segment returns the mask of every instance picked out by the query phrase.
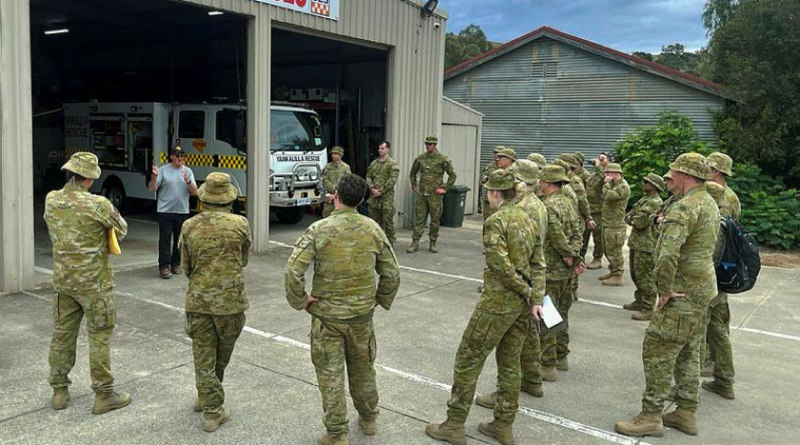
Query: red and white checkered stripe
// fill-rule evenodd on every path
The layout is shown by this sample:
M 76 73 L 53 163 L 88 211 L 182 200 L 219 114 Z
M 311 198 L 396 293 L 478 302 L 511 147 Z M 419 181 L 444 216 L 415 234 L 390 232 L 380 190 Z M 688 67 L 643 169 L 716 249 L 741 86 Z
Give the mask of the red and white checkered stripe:
M 317 2 L 312 1 L 311 6 L 312 13 L 319 15 L 328 16 L 330 15 L 330 8 L 328 4 L 325 4 Z

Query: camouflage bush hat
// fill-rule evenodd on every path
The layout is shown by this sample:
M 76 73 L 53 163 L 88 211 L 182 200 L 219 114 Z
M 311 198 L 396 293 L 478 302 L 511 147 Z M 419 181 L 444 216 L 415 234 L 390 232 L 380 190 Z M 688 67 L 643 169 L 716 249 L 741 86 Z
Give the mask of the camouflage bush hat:
M 202 202 L 213 204 L 227 204 L 232 202 L 238 198 L 238 190 L 231 182 L 231 177 L 227 173 L 217 172 L 212 172 L 206 177 L 206 181 L 200 186 L 197 192 L 198 199 Z
M 510 171 L 506 169 L 500 169 L 492 172 L 483 187 L 488 190 L 509 190 L 515 187 L 515 182 L 514 174 Z
M 555 164 L 547 164 L 544 168 L 539 174 L 539 179 L 546 182 L 551 183 L 561 182 L 566 183 L 570 182 L 569 178 L 566 176 L 566 172 L 563 167 Z
M 572 166 L 578 166 L 582 164 L 582 162 L 578 157 L 573 154 L 570 154 L 566 153 L 568 154 L 560 154 L 559 159 L 564 161 L 571 165 Z
M 708 156 L 707 160 L 710 167 L 712 167 L 727 176 L 733 176 L 733 172 L 732 169 L 733 165 L 733 161 L 731 157 L 723 153 L 719 152 L 714 152 Z
M 343 155 L 344 153 L 344 151 L 342 147 L 338 146 L 334 146 L 331 150 L 331 154 L 336 154 Z
M 701 179 L 706 180 L 710 179 L 710 170 L 707 159 L 699 153 L 692 152 L 682 154 L 672 163 L 669 166 L 671 170 L 683 173 Z
M 585 161 L 585 155 L 581 152 L 576 152 L 575 151 L 574 156 L 578 158 L 581 164 L 583 164 Z
M 659 191 L 663 191 L 665 188 L 665 183 L 663 178 L 654 173 L 648 173 L 643 179 L 651 184 L 656 187 Z
M 517 160 L 517 156 L 516 152 L 512 149 L 503 147 L 502 149 L 498 151 L 497 155 L 499 156 L 506 157 L 515 161 Z
M 663 174 L 663 179 L 666 180 L 673 180 L 672 173 L 672 172 L 670 169 L 664 176 Z
M 88 179 L 98 179 L 101 174 L 101 170 L 98 164 L 98 159 L 95 154 L 87 152 L 77 152 L 72 155 L 67 163 L 64 164 L 61 168 L 62 171 L 69 171 L 75 174 Z
M 572 166 L 571 164 L 564 160 L 560 158 L 553 160 L 552 164 L 555 165 L 559 166 L 563 168 L 567 174 L 571 172 Z
M 607 173 L 618 173 L 623 174 L 623 171 L 619 163 L 610 163 L 605 167 L 604 172 Z
M 506 147 L 500 146 L 496 146 L 493 151 L 494 156 L 495 155 L 499 153 L 500 151 L 501 150 L 505 148 Z
M 538 181 L 540 168 L 536 163 L 527 159 L 517 161 L 511 166 L 511 170 L 517 180 L 521 181 L 528 184 L 534 184 Z
M 425 144 L 432 143 L 438 144 L 438 137 L 434 135 L 428 135 L 424 140 Z
M 540 170 L 544 168 L 546 164 L 546 159 L 542 154 L 536 153 L 532 153 L 526 158 L 529 160 L 535 163 L 539 166 Z

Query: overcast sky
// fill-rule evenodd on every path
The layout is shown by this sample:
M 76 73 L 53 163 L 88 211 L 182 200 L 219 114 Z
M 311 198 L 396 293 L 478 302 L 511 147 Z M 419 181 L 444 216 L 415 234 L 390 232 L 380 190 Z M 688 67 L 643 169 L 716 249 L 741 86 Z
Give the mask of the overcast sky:
M 698 49 L 706 44 L 706 35 L 701 23 L 701 16 L 705 0 L 441 0 L 440 4 L 449 14 L 447 30 L 456 33 L 471 23 L 479 24 L 490 40 L 504 43 L 539 27 L 546 25 L 624 52 L 643 51 L 659 54 L 662 47 L 674 43 L 683 43 L 689 51 Z

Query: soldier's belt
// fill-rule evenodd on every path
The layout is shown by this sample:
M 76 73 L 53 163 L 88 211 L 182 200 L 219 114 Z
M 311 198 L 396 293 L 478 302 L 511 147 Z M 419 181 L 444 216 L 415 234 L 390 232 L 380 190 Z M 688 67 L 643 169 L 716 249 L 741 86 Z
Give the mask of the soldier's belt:
M 374 312 L 374 308 L 368 312 L 368 313 L 351 318 L 347 319 L 339 319 L 321 316 L 320 315 L 312 314 L 312 316 L 324 322 L 344 324 L 358 324 L 370 322 L 373 318 Z

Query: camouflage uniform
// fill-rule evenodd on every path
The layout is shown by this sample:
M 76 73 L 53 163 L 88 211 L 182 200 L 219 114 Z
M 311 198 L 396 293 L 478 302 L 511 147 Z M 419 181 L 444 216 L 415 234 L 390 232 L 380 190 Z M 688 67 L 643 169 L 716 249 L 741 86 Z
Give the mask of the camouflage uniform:
M 590 207 L 588 202 L 586 189 L 583 181 L 580 175 L 571 169 L 580 163 L 579 158 L 570 154 L 562 154 L 559 158 L 568 164 L 566 168 L 567 175 L 570 180 L 569 187 L 575 192 L 576 203 L 581 223 L 581 233 L 584 234 L 588 223 L 592 218 L 590 211 Z M 577 294 L 579 286 L 579 275 L 574 272 L 571 281 L 571 293 L 573 300 L 577 300 Z
M 186 320 L 185 330 L 192 342 L 196 384 L 199 402 L 206 418 L 218 417 L 222 412 L 225 396 L 222 384 L 225 370 L 232 356 L 236 342 L 242 331 L 246 321 L 245 312 L 248 308 L 243 272 L 248 262 L 248 253 L 253 241 L 246 217 L 230 213 L 232 200 L 236 199 L 237 189 L 233 187 L 227 174 L 215 172 L 208 175 L 205 183 L 197 190 L 203 212 L 185 221 L 179 241 L 183 269 L 189 281 L 185 300 Z
M 312 315 L 311 334 L 311 359 L 315 368 L 322 399 L 325 425 L 330 436 L 337 438 L 348 433 L 347 406 L 344 381 L 347 374 L 353 403 L 361 418 L 373 422 L 378 415 L 378 398 L 374 366 L 377 350 L 372 318 L 376 304 L 389 311 L 399 287 L 400 275 L 395 254 L 385 234 L 374 221 L 359 214 L 353 209 L 345 208 L 334 211 L 330 217 L 313 223 L 297 241 L 285 271 L 285 284 L 289 303 L 296 311 L 305 309 Z M 313 262 L 314 271 L 311 295 L 319 300 L 306 309 L 305 273 Z M 376 287 L 376 271 L 380 278 Z
M 644 314 L 648 314 L 652 312 L 657 297 L 657 293 L 653 273 L 655 262 L 654 254 L 657 236 L 654 218 L 663 203 L 662 199 L 657 189 L 655 192 L 640 199 L 625 216 L 625 222 L 633 228 L 628 243 L 630 250 L 630 259 L 631 276 L 636 288 L 634 299 L 634 306 Z M 663 182 L 655 183 L 658 176 L 654 175 L 653 180 L 647 180 L 659 189 L 663 188 Z
M 591 215 L 597 226 L 594 230 L 586 229 L 583 236 L 583 246 L 581 250 L 581 257 L 585 257 L 588 250 L 589 239 L 593 236 L 594 240 L 594 247 L 592 256 L 594 261 L 601 261 L 604 255 L 603 245 L 602 224 L 603 191 L 604 181 L 604 168 L 601 166 L 595 166 L 594 171 L 591 175 L 585 170 L 587 176 L 584 182 L 587 193 L 587 200 L 589 204 Z
M 413 241 L 419 241 L 423 233 L 426 220 L 430 214 L 430 221 L 429 236 L 432 241 L 436 241 L 438 237 L 443 201 L 443 195 L 436 194 L 436 189 L 441 187 L 446 190 L 453 186 L 456 180 L 456 174 L 449 158 L 437 150 L 432 154 L 424 153 L 418 156 L 413 163 L 409 177 L 412 189 L 419 186 L 419 190 L 416 196 L 415 222 Z M 445 172 L 449 178 L 445 184 L 443 180 Z M 421 174 L 418 183 L 417 174 Z
M 127 223 L 106 198 L 92 194 L 72 179 L 61 190 L 50 192 L 46 197 L 44 214 L 53 248 L 54 267 L 53 276 L 53 286 L 55 291 L 54 310 L 54 327 L 49 356 L 50 373 L 49 382 L 54 389 L 66 388 L 72 383 L 68 376 L 75 363 L 77 339 L 82 318 L 86 314 L 89 339 L 89 355 L 92 389 L 99 394 L 110 394 L 113 390 L 113 379 L 110 362 L 110 341 L 117 319 L 115 298 L 112 292 L 114 285 L 113 273 L 109 261 L 108 230 L 113 229 L 120 240 L 127 234 Z M 77 153 L 69 162 L 85 160 L 94 157 L 95 168 L 97 160 L 92 153 Z M 96 178 L 101 174 L 96 167 Z M 85 177 L 92 177 L 85 173 L 80 172 Z
M 518 399 L 521 381 L 521 365 L 520 358 L 527 335 L 531 327 L 531 304 L 541 304 L 544 290 L 541 284 L 544 278 L 544 272 L 539 234 L 540 227 L 530 219 L 524 210 L 512 202 L 504 202 L 486 222 L 484 227 L 483 240 L 486 253 L 486 265 L 482 295 L 463 334 L 455 360 L 453 386 L 448 406 L 448 422 L 464 425 L 473 401 L 477 381 L 487 357 L 495 348 L 498 365 L 498 390 L 494 413 L 495 419 L 509 424 L 513 423 L 518 407 Z M 486 185 L 488 190 L 506 190 L 513 187 L 513 175 L 506 171 L 498 171 L 492 175 Z
M 322 172 L 321 177 L 323 186 L 325 193 L 331 195 L 335 192 L 339 182 L 343 176 L 351 173 L 350 166 L 343 161 L 341 161 L 338 165 L 334 162 L 327 163 Z M 334 205 L 332 201 L 326 201 L 324 205 L 323 214 L 323 218 L 327 217 L 334 211 Z M 338 153 L 342 153 L 340 149 Z M 333 150 L 332 153 L 336 153 Z
M 603 205 L 602 210 L 603 242 L 605 254 L 609 262 L 610 276 L 621 276 L 624 272 L 624 257 L 622 252 L 625 242 L 627 231 L 624 219 L 628 202 L 631 192 L 627 182 L 624 178 L 617 182 L 606 183 L 603 187 Z
M 378 158 L 373 161 L 370 165 L 367 172 L 367 183 L 370 189 L 376 188 L 381 192 L 381 196 L 376 198 L 370 195 L 368 202 L 369 216 L 378 223 L 384 231 L 390 243 L 393 245 L 396 241 L 394 224 L 395 206 L 395 188 L 399 174 L 399 165 L 396 160 L 388 156 L 384 159 Z
M 487 164 L 481 176 L 481 184 L 484 184 L 488 178 L 491 174 L 493 172 L 499 169 L 496 161 L 492 160 L 491 162 Z M 488 217 L 487 212 L 492 212 L 486 195 L 486 191 L 484 188 L 481 195 L 481 210 L 484 217 L 484 222 Z M 492 153 L 496 156 L 498 152 L 497 147 Z

